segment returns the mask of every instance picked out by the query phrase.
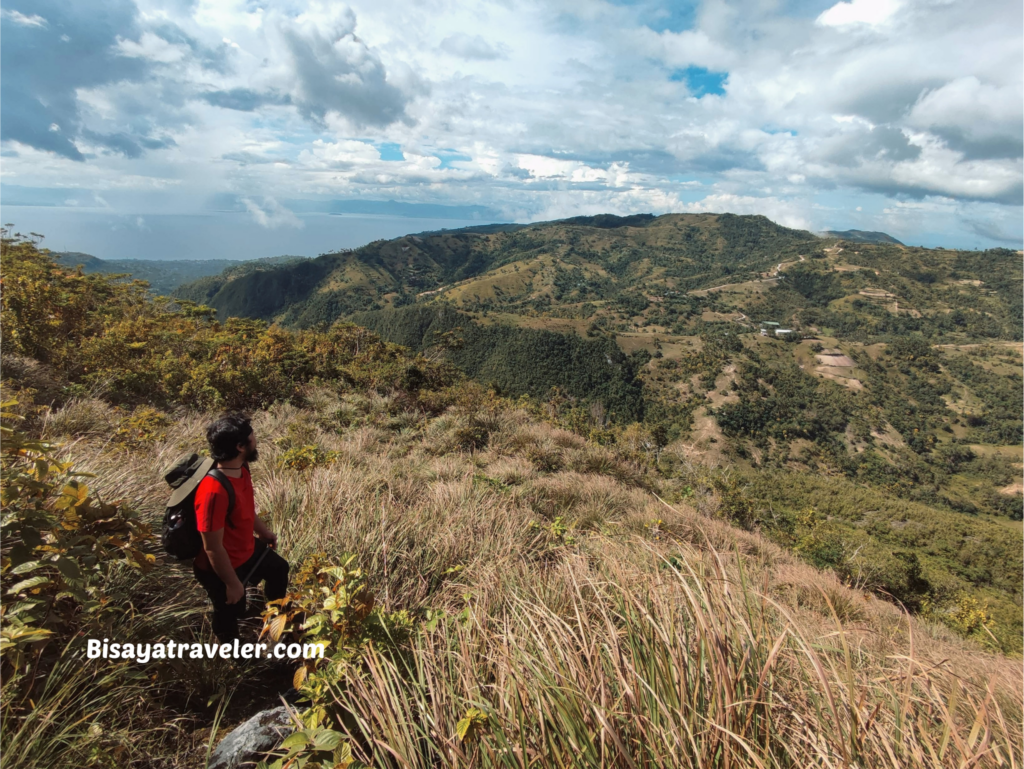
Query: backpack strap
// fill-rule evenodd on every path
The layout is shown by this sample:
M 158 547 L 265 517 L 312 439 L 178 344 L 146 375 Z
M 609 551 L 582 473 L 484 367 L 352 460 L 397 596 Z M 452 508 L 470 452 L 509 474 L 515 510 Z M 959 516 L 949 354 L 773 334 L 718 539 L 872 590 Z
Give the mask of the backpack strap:
M 235 504 L 235 492 L 232 484 L 226 475 L 219 469 L 213 467 L 207 474 L 217 480 L 225 490 L 228 496 L 228 508 L 226 513 L 225 520 L 230 516 Z

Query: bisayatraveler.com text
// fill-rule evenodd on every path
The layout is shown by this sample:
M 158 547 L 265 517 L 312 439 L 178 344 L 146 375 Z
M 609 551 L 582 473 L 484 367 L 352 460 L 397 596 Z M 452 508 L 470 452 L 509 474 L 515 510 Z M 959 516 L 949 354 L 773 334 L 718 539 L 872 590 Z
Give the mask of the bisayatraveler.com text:
M 113 643 L 106 639 L 87 639 L 87 659 L 132 660 L 144 664 L 152 660 L 173 659 L 213 659 L 218 657 L 222 659 L 323 659 L 325 651 L 325 643 L 290 644 L 242 643 L 236 638 L 233 643 L 185 643 L 170 641 L 159 643 Z

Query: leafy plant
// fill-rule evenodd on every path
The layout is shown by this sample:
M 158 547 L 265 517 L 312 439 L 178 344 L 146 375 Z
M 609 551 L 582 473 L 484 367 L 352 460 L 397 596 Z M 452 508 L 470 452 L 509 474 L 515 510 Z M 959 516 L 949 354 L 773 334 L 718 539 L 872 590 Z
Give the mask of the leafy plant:
M 82 624 L 99 622 L 103 614 L 119 610 L 110 604 L 103 589 L 113 567 L 120 564 L 144 571 L 153 567 L 156 557 L 143 551 L 153 538 L 148 527 L 126 508 L 99 500 L 80 479 L 89 475 L 75 472 L 69 463 L 59 461 L 52 456 L 56 447 L 26 435 L 10 427 L 2 426 L 3 445 L 0 454 L 2 461 L 0 536 L 3 540 L 0 579 L 5 599 L 2 609 L 3 626 L 0 632 L 0 653 L 15 670 L 22 664 L 23 655 L 35 644 L 55 636 L 60 639 Z M 9 420 L 15 416 L 7 411 L 2 417 Z M 1 407 L 7 409 L 15 404 L 6 401 Z
M 328 466 L 337 460 L 338 453 L 333 451 L 324 449 L 317 445 L 305 445 L 288 449 L 281 456 L 281 462 L 284 467 L 301 472 L 316 467 Z
M 329 686 L 342 678 L 349 663 L 358 658 L 362 646 L 371 640 L 389 647 L 399 645 L 409 636 L 414 622 L 406 611 L 387 613 L 375 608 L 375 600 L 367 584 L 363 571 L 355 565 L 355 555 L 343 556 L 336 562 L 330 561 L 324 553 L 316 553 L 305 559 L 295 574 L 291 591 L 284 598 L 269 602 L 264 615 L 263 634 L 276 644 L 285 636 L 302 645 L 323 644 L 326 650 L 324 658 L 305 659 L 294 674 L 293 684 L 312 704 L 303 719 L 313 727 L 319 726 L 326 716 Z
M 541 539 L 547 538 L 550 544 L 556 546 L 574 546 L 577 542 L 577 538 L 572 534 L 574 527 L 572 523 L 567 523 L 563 516 L 556 516 L 547 526 L 543 526 L 535 521 L 531 522 L 528 528 L 541 534 Z
M 353 758 L 351 746 L 340 732 L 324 727 L 312 727 L 295 731 L 283 740 L 278 750 L 285 753 L 271 762 L 259 762 L 256 769 L 326 769 L 359 769 L 366 766 Z
M 456 729 L 456 734 L 460 741 L 464 743 L 472 743 L 477 740 L 483 735 L 487 733 L 489 725 L 489 717 L 485 712 L 477 708 L 469 708 L 463 717 L 457 724 Z
M 167 436 L 162 430 L 172 424 L 167 415 L 151 407 L 142 406 L 137 408 L 120 419 L 114 435 L 114 442 L 122 448 L 130 450 L 162 440 Z

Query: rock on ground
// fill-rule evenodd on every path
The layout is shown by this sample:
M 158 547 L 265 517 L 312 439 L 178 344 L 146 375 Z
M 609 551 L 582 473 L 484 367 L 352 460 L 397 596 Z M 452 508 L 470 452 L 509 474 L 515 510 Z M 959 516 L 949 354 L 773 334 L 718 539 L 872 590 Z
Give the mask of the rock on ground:
M 238 769 L 244 764 L 260 760 L 266 752 L 276 747 L 293 729 L 293 724 L 284 705 L 276 708 L 260 712 L 232 731 L 220 742 L 211 755 L 208 769 Z

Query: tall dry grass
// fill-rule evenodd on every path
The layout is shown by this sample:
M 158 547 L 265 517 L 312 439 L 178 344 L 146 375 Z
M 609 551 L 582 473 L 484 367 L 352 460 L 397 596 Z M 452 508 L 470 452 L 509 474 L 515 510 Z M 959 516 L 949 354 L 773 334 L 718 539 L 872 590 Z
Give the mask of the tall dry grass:
M 955 767 L 1020 766 L 1022 709 L 1021 662 L 990 653 L 818 572 L 772 544 L 700 512 L 714 509 L 713 490 L 699 490 L 686 506 L 662 503 L 652 474 L 626 457 L 510 410 L 477 415 L 452 412 L 432 420 L 402 410 L 387 398 L 317 392 L 305 410 L 283 405 L 255 416 L 262 457 L 253 467 L 258 505 L 280 535 L 282 553 L 294 562 L 313 552 L 354 553 L 386 609 L 441 610 L 453 618 L 415 636 L 411 653 L 396 657 L 372 649 L 333 694 L 357 753 L 375 766 L 487 766 Z M 180 453 L 203 448 L 202 428 L 210 415 L 186 414 L 145 450 L 125 453 L 98 428 L 83 427 L 96 405 L 46 422 L 75 464 L 99 475 L 92 483 L 108 498 L 123 497 L 156 517 L 167 494 L 160 473 Z M 174 617 L 200 635 L 206 599 L 179 568 L 165 565 L 164 573 L 174 584 Z M 334 452 L 334 462 L 298 473 L 282 465 L 282 453 L 297 440 Z M 458 721 L 474 706 L 488 715 L 479 740 L 464 743 L 456 735 Z M 138 616 L 167 622 L 161 591 Z M 468 428 L 487 434 L 482 448 L 467 442 Z
M 339 708 L 352 714 L 345 726 L 362 758 L 376 766 L 635 767 L 853 767 L 1018 766 L 1020 750 L 1020 693 L 1011 669 L 991 670 L 987 685 L 946 660 L 938 662 L 915 649 L 911 633 L 909 647 L 880 655 L 869 650 L 858 633 L 836 622 L 825 634 L 731 573 L 716 553 L 685 548 L 680 567 L 640 577 L 611 569 L 595 574 L 583 563 L 565 562 L 560 602 L 525 581 L 502 609 L 418 638 L 413 654 L 397 658 L 375 652 L 334 691 Z M 456 739 L 458 722 L 471 707 L 487 713 L 487 730 L 472 744 Z

